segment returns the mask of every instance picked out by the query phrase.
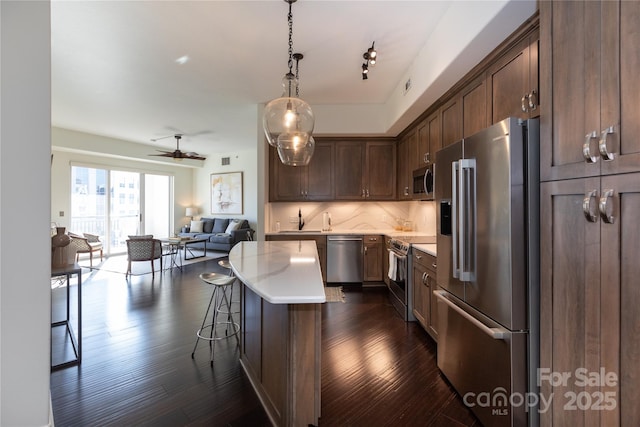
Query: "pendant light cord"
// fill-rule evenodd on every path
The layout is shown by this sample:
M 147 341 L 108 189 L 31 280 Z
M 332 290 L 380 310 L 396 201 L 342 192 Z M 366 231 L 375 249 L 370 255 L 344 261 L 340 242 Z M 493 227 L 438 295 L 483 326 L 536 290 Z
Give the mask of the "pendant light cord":
M 288 52 L 289 57 L 288 60 L 288 65 L 289 71 L 288 76 L 291 77 L 293 76 L 292 70 L 293 66 L 293 42 L 292 38 L 293 32 L 293 26 L 292 5 L 292 1 L 288 0 L 289 6 L 288 21 L 289 29 Z M 292 80 L 293 79 L 289 78 L 288 89 L 288 94 L 291 98 L 291 90 Z

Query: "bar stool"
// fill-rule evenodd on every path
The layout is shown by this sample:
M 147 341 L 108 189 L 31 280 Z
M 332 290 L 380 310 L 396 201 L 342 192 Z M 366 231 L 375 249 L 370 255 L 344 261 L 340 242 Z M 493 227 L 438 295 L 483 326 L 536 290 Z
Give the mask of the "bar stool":
M 192 354 L 193 360 L 200 339 L 209 341 L 210 351 L 210 363 L 213 368 L 213 356 L 216 341 L 234 336 L 239 347 L 239 341 L 238 334 L 240 330 L 240 325 L 234 321 L 231 306 L 231 302 L 227 295 L 227 288 L 231 287 L 236 279 L 235 277 L 217 273 L 203 273 L 199 276 L 204 282 L 213 286 L 213 292 L 202 322 L 200 329 L 196 332 L 197 338 Z M 218 336 L 217 325 L 226 325 L 225 336 Z M 213 304 L 213 311 L 211 323 L 206 324 L 207 318 L 211 309 Z M 219 321 L 219 314 L 227 314 L 227 321 Z M 233 330 L 229 334 L 229 326 Z M 224 304 L 227 310 L 222 310 Z M 209 334 L 204 333 L 209 328 Z
M 228 276 L 235 278 L 235 275 L 228 260 L 229 259 L 223 259 L 218 261 L 218 264 L 223 268 L 228 270 Z M 233 300 L 234 290 L 236 286 L 235 280 L 230 287 L 230 293 L 229 300 L 231 305 L 238 304 L 239 306 L 240 301 Z M 237 310 L 233 310 L 232 313 L 239 313 L 239 309 Z M 220 312 L 225 313 L 227 312 L 221 310 Z M 224 332 L 228 333 L 228 329 Z M 226 293 L 226 288 L 225 291 Z

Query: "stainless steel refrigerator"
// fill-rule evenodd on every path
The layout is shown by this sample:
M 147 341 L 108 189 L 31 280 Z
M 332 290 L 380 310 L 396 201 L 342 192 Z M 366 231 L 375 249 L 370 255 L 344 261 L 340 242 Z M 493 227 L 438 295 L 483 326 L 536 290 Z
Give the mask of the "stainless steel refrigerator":
M 539 121 L 508 118 L 463 140 L 439 150 L 436 156 L 435 194 L 437 208 L 438 286 L 434 293 L 437 300 L 439 338 L 437 352 L 438 367 L 485 426 L 525 426 L 538 424 L 537 368 L 539 363 Z

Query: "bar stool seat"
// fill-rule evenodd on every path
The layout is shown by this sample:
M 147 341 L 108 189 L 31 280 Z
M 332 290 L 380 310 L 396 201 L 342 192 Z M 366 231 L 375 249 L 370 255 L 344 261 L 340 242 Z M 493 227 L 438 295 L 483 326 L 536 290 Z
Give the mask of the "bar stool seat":
M 201 327 L 196 331 L 197 339 L 191 356 L 195 359 L 195 353 L 200 339 L 208 341 L 210 348 L 210 363 L 213 368 L 213 359 L 215 344 L 216 341 L 229 338 L 234 335 L 239 347 L 239 341 L 238 334 L 240 330 L 240 325 L 233 318 L 233 313 L 231 309 L 231 300 L 227 295 L 227 289 L 232 287 L 236 279 L 235 277 L 219 273 L 202 273 L 199 277 L 206 283 L 213 286 L 213 292 L 203 319 Z M 218 330 L 218 325 L 225 325 L 225 335 L 223 336 Z M 213 304 L 213 310 L 211 322 L 207 324 L 207 318 L 211 309 Z M 226 320 L 219 320 L 219 314 L 226 315 Z

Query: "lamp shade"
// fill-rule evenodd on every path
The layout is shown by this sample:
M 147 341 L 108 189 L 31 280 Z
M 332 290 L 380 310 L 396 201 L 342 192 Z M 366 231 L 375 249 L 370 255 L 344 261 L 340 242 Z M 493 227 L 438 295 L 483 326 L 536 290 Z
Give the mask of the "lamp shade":
M 197 210 L 196 209 L 191 207 L 187 207 L 186 209 L 185 216 L 190 217 L 192 217 L 196 215 L 197 214 Z

